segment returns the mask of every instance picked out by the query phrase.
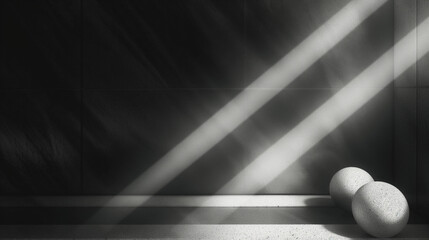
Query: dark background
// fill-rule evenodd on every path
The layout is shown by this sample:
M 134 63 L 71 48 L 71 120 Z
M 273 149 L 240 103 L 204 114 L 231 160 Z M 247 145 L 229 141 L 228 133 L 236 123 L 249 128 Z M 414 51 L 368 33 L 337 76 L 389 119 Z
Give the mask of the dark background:
M 91 195 L 119 193 L 125 186 L 177 144 L 347 3 L 341 0 L 303 1 L 269 0 L 187 0 L 183 1 L 151 0 L 98 1 L 94 0 L 28 0 L 1 0 L 0 156 L 0 195 Z M 407 196 L 410 202 L 428 210 L 429 196 L 429 72 L 428 55 L 386 88 L 259 193 L 264 194 L 328 194 L 328 182 L 335 171 L 347 166 L 357 166 L 365 169 L 376 179 L 396 184 Z M 189 168 L 160 190 L 157 194 L 213 194 L 248 164 L 362 71 L 418 23 L 429 15 L 429 0 L 394 0 L 384 5 L 296 80 Z M 418 51 L 419 39 L 410 51 Z M 125 194 L 145 194 L 145 192 L 129 192 Z M 268 89 L 253 89 L 260 92 Z

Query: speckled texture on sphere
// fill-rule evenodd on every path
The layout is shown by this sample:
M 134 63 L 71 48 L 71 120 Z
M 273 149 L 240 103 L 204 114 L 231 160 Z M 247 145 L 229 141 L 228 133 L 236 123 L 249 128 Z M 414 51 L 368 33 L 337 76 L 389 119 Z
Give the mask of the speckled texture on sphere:
M 391 237 L 399 233 L 407 224 L 409 216 L 409 209 L 407 201 L 405 197 L 397 188 L 390 184 L 383 182 L 373 182 L 365 185 L 357 191 L 352 202 L 352 212 L 355 219 L 359 226 L 365 230 L 368 233 L 376 237 Z
M 337 205 L 346 210 L 351 211 L 351 206 L 353 197 L 359 188 L 368 183 L 374 181 L 370 174 L 363 170 L 359 168 L 355 167 L 348 167 L 342 169 L 335 173 L 330 182 L 329 191 L 332 199 Z

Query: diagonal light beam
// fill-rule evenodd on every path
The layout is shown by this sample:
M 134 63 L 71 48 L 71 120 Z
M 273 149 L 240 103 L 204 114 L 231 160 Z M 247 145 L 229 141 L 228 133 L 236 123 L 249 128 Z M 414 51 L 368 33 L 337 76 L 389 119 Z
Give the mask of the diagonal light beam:
M 330 133 L 366 103 L 380 91 L 428 52 L 429 48 L 429 19 L 427 19 L 416 28 L 409 33 L 342 89 L 315 111 L 301 122 L 256 159 L 248 166 L 221 189 L 218 193 L 232 193 L 249 192 L 256 193 L 264 187 L 285 170 L 289 165 L 295 161 L 314 146 L 322 139 Z M 408 50 L 415 46 L 415 40 L 416 32 L 419 33 L 418 39 L 422 43 L 416 56 L 414 51 Z M 393 67 L 393 53 L 396 59 L 395 70 Z
M 290 52 L 251 84 L 221 109 L 188 136 L 120 192 L 118 196 L 126 194 L 139 192 L 147 194 L 154 194 L 167 184 L 196 161 L 208 151 L 281 91 L 349 34 L 367 18 L 388 0 L 353 0 L 344 7 L 323 24 Z M 104 216 L 101 208 L 87 222 L 92 222 Z M 108 206 L 120 202 L 120 198 L 114 196 L 104 205 Z M 118 217 L 118 221 L 133 211 L 133 207 Z M 259 88 L 270 88 L 271 91 L 251 91 Z M 141 206 L 148 200 L 141 200 Z
M 343 88 L 278 141 L 263 153 L 242 171 L 217 192 L 217 194 L 234 193 L 246 192 L 246 194 L 255 193 L 261 190 L 304 154 L 330 133 L 390 83 L 404 72 L 421 58 L 429 52 L 429 18 L 427 18 L 386 52 Z M 184 222 L 192 222 L 198 218 L 199 210 L 197 209 L 185 218 Z M 420 43 L 417 55 L 409 49 L 415 47 L 415 37 L 418 31 L 418 40 Z M 223 216 L 219 217 L 218 221 L 221 222 L 234 212 L 236 208 L 231 208 L 230 211 Z M 204 205 L 210 205 L 214 199 L 207 199 Z M 243 206 L 251 196 L 250 194 L 248 199 L 244 198 L 241 199 Z M 395 54 L 395 64 L 393 69 L 393 54 Z
M 387 0 L 354 0 L 349 3 L 315 31 L 277 63 L 257 79 L 232 100 L 165 155 L 124 189 L 121 193 L 129 193 L 142 192 L 150 194 L 155 193 L 186 169 L 236 128 L 306 70 L 339 42 L 369 16 L 384 4 Z M 273 91 L 251 91 L 256 88 L 269 88 Z

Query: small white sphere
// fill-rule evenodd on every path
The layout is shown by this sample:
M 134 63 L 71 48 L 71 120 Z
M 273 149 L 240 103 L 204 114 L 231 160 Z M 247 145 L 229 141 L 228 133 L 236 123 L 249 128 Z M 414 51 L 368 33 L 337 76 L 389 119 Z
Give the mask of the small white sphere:
M 330 182 L 329 189 L 330 194 L 332 199 L 337 205 L 346 210 L 351 211 L 351 206 L 353 197 L 359 188 L 368 183 L 374 181 L 370 174 L 363 170 L 359 168 L 355 167 L 348 167 L 342 169 L 335 173 Z
M 390 184 L 383 182 L 373 182 L 365 185 L 358 190 L 353 199 L 352 204 L 352 212 L 355 219 L 359 226 L 368 233 L 376 237 L 391 237 L 399 233 L 407 224 L 409 216 L 409 209 L 407 201 L 405 197 L 397 188 Z

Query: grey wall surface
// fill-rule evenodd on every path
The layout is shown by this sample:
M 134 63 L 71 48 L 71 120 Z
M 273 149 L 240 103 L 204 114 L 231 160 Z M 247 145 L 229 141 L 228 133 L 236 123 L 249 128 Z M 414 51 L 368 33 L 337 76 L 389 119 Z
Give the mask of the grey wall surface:
M 429 57 L 427 54 L 417 63 L 417 112 L 418 110 L 417 117 L 418 121 L 417 128 L 417 170 L 417 203 L 420 209 L 429 217 L 429 142 Z M 420 0 L 417 2 L 418 6 L 417 19 L 421 21 L 429 17 L 429 1 Z M 424 44 L 420 38 L 417 38 L 417 51 Z M 429 29 L 423 29 L 423 31 L 429 31 Z
M 395 179 L 395 184 L 406 196 L 410 204 L 415 206 L 416 201 L 417 152 L 417 64 L 415 64 L 404 73 L 394 80 L 394 126 L 394 137 L 395 141 L 394 145 Z M 395 0 L 394 5 L 395 42 L 399 41 L 411 29 L 416 28 L 417 18 L 417 1 Z M 417 44 L 409 48 L 417 58 Z M 394 65 L 399 64 L 400 58 L 395 54 L 394 61 Z M 417 43 L 417 34 L 414 34 L 415 43 Z
M 339 0 L 303 1 L 269 0 L 199 1 L 134 0 L 118 1 L 75 0 L 57 1 L 42 0 L 36 2 L 3 0 L 1 33 L 0 170 L 0 195 L 50 194 L 113 194 L 121 192 L 130 182 L 150 167 L 165 154 L 291 50 L 348 2 Z M 396 40 L 413 28 L 413 1 L 388 1 L 290 85 L 177 177 L 162 188 L 157 194 L 213 194 L 239 172 L 390 48 Z M 420 63 L 387 87 L 313 148 L 294 163 L 259 193 L 270 194 L 327 194 L 329 181 L 334 172 L 346 166 L 363 167 L 377 179 L 395 183 L 410 196 L 427 196 L 429 179 L 422 174 L 417 176 L 424 179 L 416 188 L 416 169 L 424 172 L 424 139 L 429 136 L 424 111 L 429 96 L 424 87 L 428 84 L 424 58 Z M 125 194 L 144 194 L 148 192 L 134 190 Z M 271 91 L 268 87 L 251 91 Z
M 422 212 L 429 216 L 429 174 L 428 176 L 429 168 L 429 137 L 428 130 L 429 110 L 428 81 L 429 57 L 426 55 L 421 59 L 405 73 L 395 80 L 394 86 L 395 124 L 395 155 L 395 183 L 406 195 L 412 206 L 417 207 Z M 429 16 L 429 1 L 421 0 L 411 1 L 395 0 L 395 41 L 399 40 L 402 36 L 405 29 L 414 27 Z M 409 49 L 417 54 L 423 43 L 419 35 L 422 31 L 429 31 L 429 29 L 422 29 L 415 34 L 415 47 Z M 395 57 L 395 61 L 400 60 Z

